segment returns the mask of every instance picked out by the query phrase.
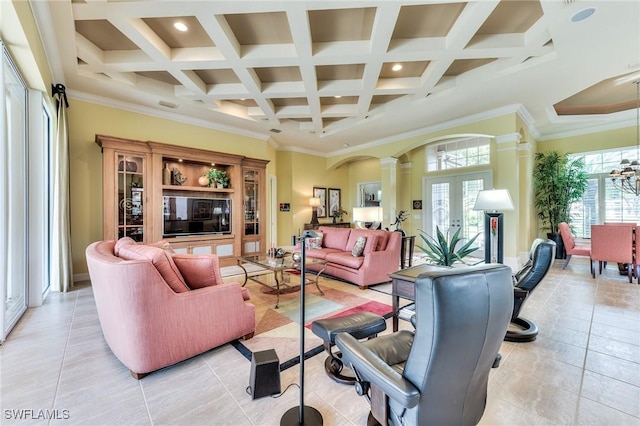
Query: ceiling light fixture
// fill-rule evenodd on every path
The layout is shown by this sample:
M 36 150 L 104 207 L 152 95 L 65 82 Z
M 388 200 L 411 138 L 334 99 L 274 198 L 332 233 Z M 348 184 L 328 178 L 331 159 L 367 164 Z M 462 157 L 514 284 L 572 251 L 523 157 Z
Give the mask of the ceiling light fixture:
M 596 8 L 592 7 L 588 7 L 590 8 L 583 9 L 577 12 L 573 15 L 571 17 L 571 22 L 577 23 L 585 20 L 590 17 L 595 13 L 596 9 Z
M 400 64 L 395 64 L 392 66 L 392 70 L 395 71 L 399 71 L 404 67 Z
M 623 159 L 620 164 L 621 170 L 613 169 L 610 174 L 614 187 L 628 193 L 636 196 L 640 195 L 640 163 L 637 158 L 640 158 L 640 80 L 634 81 L 636 87 L 636 142 L 636 159 L 630 162 L 628 159 Z
M 182 32 L 186 32 L 188 29 L 188 27 L 182 22 L 178 22 L 180 21 L 176 22 L 173 25 L 175 29 Z

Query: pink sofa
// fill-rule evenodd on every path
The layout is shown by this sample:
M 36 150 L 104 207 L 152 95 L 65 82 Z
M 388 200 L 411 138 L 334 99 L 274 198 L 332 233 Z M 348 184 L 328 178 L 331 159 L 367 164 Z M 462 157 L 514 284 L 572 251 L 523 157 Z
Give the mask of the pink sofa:
M 103 241 L 92 243 L 86 250 L 86 258 L 99 319 L 106 342 L 117 358 L 130 370 L 133 377 L 139 379 L 149 373 L 194 356 L 240 337 L 251 338 L 255 330 L 255 310 L 253 305 L 245 301 L 250 298 L 248 291 L 237 283 L 222 283 L 217 256 L 202 256 L 175 254 L 157 246 L 136 244 L 129 237 L 117 241 Z
M 327 261 L 326 274 L 356 284 L 363 289 L 371 285 L 390 281 L 388 274 L 399 269 L 400 249 L 402 237 L 402 233 L 379 230 L 328 227 L 320 226 L 316 232 L 322 233 L 322 242 L 320 248 L 309 248 L 306 252 L 308 257 L 319 258 Z M 367 238 L 362 256 L 353 256 L 352 250 L 360 236 Z M 310 265 L 308 269 L 319 270 L 319 265 Z

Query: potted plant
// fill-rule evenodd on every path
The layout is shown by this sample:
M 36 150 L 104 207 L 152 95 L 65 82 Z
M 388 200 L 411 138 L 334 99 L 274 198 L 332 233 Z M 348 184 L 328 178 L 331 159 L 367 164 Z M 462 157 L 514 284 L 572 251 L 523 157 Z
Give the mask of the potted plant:
M 535 164 L 533 172 L 534 196 L 534 204 L 543 227 L 548 230 L 547 237 L 557 243 L 556 258 L 565 258 L 563 245 L 558 228 L 559 223 L 564 222 L 571 223 L 570 208 L 571 204 L 581 199 L 586 191 L 588 183 L 588 177 L 584 167 L 584 158 L 579 158 L 571 160 L 568 153 L 560 154 L 555 151 L 535 154 Z
M 210 185 L 215 185 L 219 188 L 224 188 L 228 186 L 229 182 L 229 177 L 226 171 L 214 168 L 210 168 L 205 176 L 209 179 Z
M 477 234 L 459 248 L 455 249 L 457 245 L 463 241 L 460 235 L 461 228 L 458 228 L 450 239 L 449 234 L 450 228 L 445 235 L 436 225 L 436 239 L 420 230 L 420 235 L 427 247 L 418 246 L 426 255 L 428 261 L 433 264 L 447 266 L 451 266 L 457 262 L 465 263 L 464 258 L 468 256 L 479 248 L 477 247 L 471 247 L 480 234 Z

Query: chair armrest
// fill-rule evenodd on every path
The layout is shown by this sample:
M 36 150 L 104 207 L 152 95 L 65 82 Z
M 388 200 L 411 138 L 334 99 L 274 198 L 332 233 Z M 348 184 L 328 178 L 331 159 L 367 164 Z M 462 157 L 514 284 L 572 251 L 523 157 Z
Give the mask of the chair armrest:
M 416 406 L 420 398 L 419 390 L 394 369 L 378 355 L 348 333 L 340 333 L 336 335 L 335 342 L 342 353 L 343 360 L 353 368 L 363 380 L 373 383 L 384 392 L 387 396 L 403 406 L 409 408 Z M 402 331 L 386 336 L 384 346 L 393 345 L 389 340 L 404 340 L 404 343 L 400 342 L 398 346 L 406 346 L 406 341 L 412 333 L 406 331 Z M 367 345 L 375 345 L 379 338 L 367 341 Z

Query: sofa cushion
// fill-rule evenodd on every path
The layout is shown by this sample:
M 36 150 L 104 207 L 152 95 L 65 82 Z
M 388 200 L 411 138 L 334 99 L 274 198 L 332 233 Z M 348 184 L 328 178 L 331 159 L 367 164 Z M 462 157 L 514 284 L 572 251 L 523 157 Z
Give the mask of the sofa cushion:
M 376 251 L 378 243 L 378 239 L 379 239 L 377 235 L 369 235 L 366 242 L 363 253 L 365 255 L 374 251 Z
M 170 255 L 160 248 L 146 245 L 140 245 L 134 244 L 121 247 L 119 251 L 120 257 L 126 260 L 143 260 L 150 261 L 156 268 L 162 277 L 173 290 L 178 293 L 189 291 L 189 290 L 181 274 Z
M 323 247 L 328 248 L 337 249 L 343 251 L 347 250 L 346 246 L 349 238 L 349 236 L 352 230 L 349 228 L 343 228 L 323 227 L 319 227 L 319 231 L 324 234 L 323 241 Z
M 322 245 L 324 234 L 320 232 L 316 232 L 316 236 L 311 238 L 306 238 L 305 241 L 305 245 L 306 249 L 318 249 L 322 248 Z
M 350 252 L 338 252 L 327 254 L 325 260 L 330 263 L 343 266 L 354 269 L 358 269 L 362 266 L 364 259 L 363 257 L 356 257 L 352 256 Z
M 390 231 L 378 230 L 373 230 L 369 232 L 373 232 L 378 237 L 377 240 L 377 244 L 378 242 L 376 249 L 373 251 L 381 251 L 386 249 L 389 238 Z
M 342 253 L 342 251 L 343 250 L 322 248 L 323 249 L 308 249 L 305 253 L 307 257 L 309 257 L 321 259 L 326 259 L 326 256 L 331 253 Z
M 120 255 L 120 249 L 125 246 L 130 245 L 136 245 L 136 243 L 132 238 L 128 237 L 123 237 L 118 240 L 115 244 L 114 249 L 114 255 L 119 257 Z
M 363 235 L 359 236 L 351 251 L 352 255 L 352 256 L 357 257 L 362 256 L 364 251 L 365 246 L 367 241 L 367 237 Z
M 217 285 L 222 283 L 219 267 L 219 262 L 217 256 L 213 255 L 174 254 L 171 257 L 176 265 L 189 288 L 194 289 Z

